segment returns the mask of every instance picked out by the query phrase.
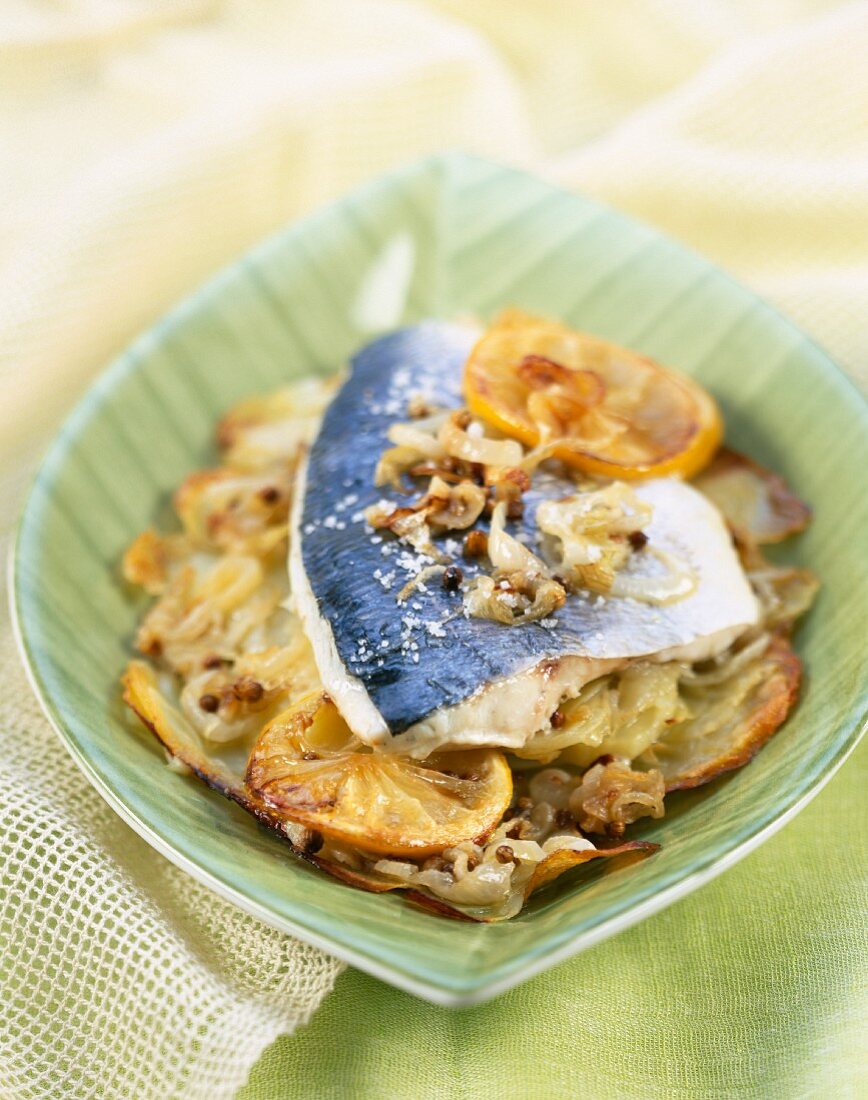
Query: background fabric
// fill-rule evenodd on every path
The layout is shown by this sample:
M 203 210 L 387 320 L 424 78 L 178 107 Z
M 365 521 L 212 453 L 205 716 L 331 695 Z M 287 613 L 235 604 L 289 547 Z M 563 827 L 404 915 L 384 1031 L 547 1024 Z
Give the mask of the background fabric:
M 294 216 L 401 161 L 444 147 L 460 147 L 526 166 L 643 217 L 710 256 L 789 312 L 868 387 L 868 4 L 797 0 L 472 0 L 70 0 L 58 5 L 8 0 L 0 12 L 0 531 L 9 531 L 37 456 L 88 379 L 138 331 L 220 265 Z M 251 1097 L 768 1097 L 859 1096 L 866 1082 L 866 745 L 811 806 L 772 841 L 700 893 L 487 1006 L 457 1014 L 435 1009 L 348 970 L 307 1030 L 277 1042 L 255 1067 L 244 1095 Z M 342 967 L 215 900 L 145 846 L 88 790 L 41 719 L 18 672 L 4 619 L 0 663 L 5 691 L 0 704 L 0 1096 L 214 1097 L 231 1095 L 266 1046 L 308 1018 Z

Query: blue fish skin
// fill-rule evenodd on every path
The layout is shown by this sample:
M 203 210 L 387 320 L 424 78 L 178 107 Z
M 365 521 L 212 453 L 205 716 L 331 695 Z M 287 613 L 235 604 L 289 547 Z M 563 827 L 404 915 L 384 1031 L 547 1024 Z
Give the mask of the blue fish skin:
M 466 327 L 436 322 L 425 323 L 387 335 L 361 350 L 352 361 L 350 377 L 329 407 L 309 456 L 306 493 L 299 522 L 303 565 L 322 616 L 330 623 L 339 656 L 350 673 L 362 682 L 392 733 L 399 733 L 435 709 L 467 699 L 481 684 L 504 675 L 504 665 L 519 667 L 547 649 L 518 644 L 518 635 L 540 635 L 539 642 L 545 643 L 546 629 L 504 631 L 485 621 L 464 619 L 461 593 L 448 593 L 437 580 L 400 605 L 395 597 L 417 569 L 431 563 L 387 532 L 373 533 L 364 521 L 363 510 L 385 498 L 401 505 L 414 498 L 374 486 L 375 469 L 383 451 L 392 445 L 386 437 L 391 424 L 408 420 L 407 404 L 417 394 L 439 407 L 460 407 L 462 366 L 478 334 Z M 419 480 L 416 497 L 426 490 L 427 481 Z M 454 554 L 460 557 L 460 541 L 455 539 Z M 475 570 L 461 562 L 466 576 Z M 510 646 L 508 634 L 516 634 Z
M 328 409 L 309 456 L 307 486 L 295 537 L 300 539 L 302 564 L 320 613 L 331 626 L 337 651 L 347 671 L 362 683 L 392 734 L 399 734 L 437 709 L 460 703 L 487 684 L 524 671 L 547 659 L 569 654 L 597 657 L 611 640 L 629 639 L 636 653 L 653 652 L 688 641 L 694 636 L 679 619 L 680 612 L 580 594 L 571 597 L 552 619 L 512 626 L 464 616 L 461 593 L 448 593 L 437 578 L 399 605 L 395 596 L 421 567 L 430 563 L 387 531 L 375 532 L 364 522 L 363 510 L 385 498 L 400 506 L 424 493 L 428 480 L 419 479 L 411 496 L 374 486 L 375 467 L 389 443 L 386 432 L 394 422 L 408 421 L 407 402 L 417 394 L 437 407 L 460 406 L 462 368 L 477 335 L 471 328 L 431 321 L 389 334 L 362 349 L 353 359 L 349 378 Z M 561 497 L 575 491 L 572 481 L 540 473 L 525 498 L 525 531 L 533 535 L 535 506 L 544 498 Z M 479 570 L 460 559 L 461 540 L 439 539 L 439 546 L 459 561 L 466 577 Z

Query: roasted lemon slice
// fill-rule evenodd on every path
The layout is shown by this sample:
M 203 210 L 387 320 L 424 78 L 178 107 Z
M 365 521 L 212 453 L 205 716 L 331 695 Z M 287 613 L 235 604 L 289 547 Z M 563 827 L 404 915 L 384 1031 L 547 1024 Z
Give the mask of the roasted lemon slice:
M 248 759 L 247 786 L 270 807 L 292 820 L 329 837 L 374 853 L 413 857 L 434 854 L 463 841 L 485 837 L 499 823 L 513 793 L 511 773 L 502 753 L 496 750 L 476 750 L 446 753 L 418 762 L 368 749 L 355 739 L 332 702 L 323 693 L 312 693 L 273 720 L 260 735 Z
M 588 473 L 615 478 L 640 478 L 679 474 L 688 478 L 707 465 L 721 441 L 723 423 L 712 397 L 696 383 L 633 351 L 553 322 L 512 310 L 501 315 L 476 344 L 465 367 L 464 396 L 473 414 L 527 445 L 552 444 L 555 456 Z

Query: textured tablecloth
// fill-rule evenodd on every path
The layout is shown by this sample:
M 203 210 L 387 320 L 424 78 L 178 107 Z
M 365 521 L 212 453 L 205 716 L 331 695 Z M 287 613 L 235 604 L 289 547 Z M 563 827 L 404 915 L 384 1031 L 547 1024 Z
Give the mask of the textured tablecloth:
M 784 308 L 819 339 L 864 386 L 868 374 L 868 4 L 789 0 L 460 0 L 69 0 L 61 5 L 9 0 L 0 9 L 0 531 L 8 532 L 37 456 L 71 402 L 110 355 L 186 291 L 262 235 L 384 168 L 438 148 L 459 147 L 520 163 L 638 214 L 711 256 Z M 0 628 L 0 1086 L 2 1097 L 215 1097 L 232 1095 L 252 1068 L 246 1097 L 572 1098 L 857 1097 L 867 1092 L 866 805 L 868 746 L 863 746 L 801 817 L 725 876 L 634 929 L 481 1008 L 456 1013 L 427 1006 L 357 973 L 342 968 L 215 900 L 147 848 L 90 793 L 35 710 L 15 664 L 5 619 Z M 261 1050 L 305 1020 L 326 997 L 308 1027 Z

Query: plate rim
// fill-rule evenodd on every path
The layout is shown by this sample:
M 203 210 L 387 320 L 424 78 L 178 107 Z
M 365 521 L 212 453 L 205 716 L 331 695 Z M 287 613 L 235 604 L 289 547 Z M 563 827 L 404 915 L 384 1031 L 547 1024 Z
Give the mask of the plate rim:
M 700 865 L 642 899 L 566 940 L 552 950 L 510 965 L 510 959 L 500 965 L 493 977 L 477 977 L 441 984 L 330 938 L 250 898 L 176 848 L 117 796 L 65 727 L 63 712 L 48 692 L 28 646 L 20 554 L 23 532 L 33 513 L 38 511 L 36 498 L 49 469 L 65 455 L 67 440 L 80 420 L 87 421 L 94 397 L 139 367 L 135 350 L 158 337 L 163 328 L 181 317 L 205 291 L 213 289 L 239 264 L 258 254 L 287 232 L 323 214 L 331 203 L 285 225 L 216 271 L 133 339 L 91 381 L 62 422 L 48 446 L 27 493 L 8 554 L 8 598 L 13 635 L 31 687 L 42 710 L 70 757 L 105 803 L 151 847 L 215 893 L 271 927 L 305 941 L 387 983 L 443 1007 L 460 1008 L 482 1003 L 656 913 L 717 877 L 762 844 L 797 815 L 825 786 L 854 750 L 868 727 L 868 714 L 859 714 L 856 706 L 838 730 L 841 739 L 828 767 L 787 807 L 723 854 L 697 861 Z M 698 259 L 740 290 L 746 290 L 778 320 L 791 328 L 823 359 L 823 368 L 864 404 L 860 389 L 826 351 L 789 318 L 715 263 L 646 222 L 606 204 L 553 183 L 540 176 L 470 154 L 444 152 L 398 166 L 350 192 L 356 194 L 397 176 L 423 171 L 432 165 L 468 162 L 486 165 L 500 173 L 530 178 L 610 212 L 626 222 L 652 230 L 657 235 L 676 244 L 680 251 Z

